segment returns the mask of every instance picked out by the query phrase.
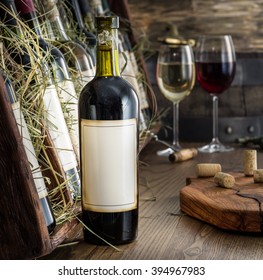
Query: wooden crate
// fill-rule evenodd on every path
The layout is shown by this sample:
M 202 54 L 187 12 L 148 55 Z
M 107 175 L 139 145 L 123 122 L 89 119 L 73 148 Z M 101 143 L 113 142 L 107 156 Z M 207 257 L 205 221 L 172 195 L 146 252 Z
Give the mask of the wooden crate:
M 29 165 L 22 141 L 13 113 L 11 106 L 7 99 L 7 94 L 2 76 L 0 78 L 0 135 L 0 198 L 0 218 L 1 222 L 0 233 L 0 259 L 9 259 L 32 258 L 42 254 L 44 252 L 50 251 L 51 247 L 49 235 L 46 227 L 45 222 Z
M 58 244 L 62 242 L 67 233 L 76 223 L 76 221 L 69 222 L 57 227 L 51 237 L 48 232 L 37 192 L 22 140 L 17 125 L 4 83 L 3 77 L 0 74 L 0 144 L 0 204 L 0 219 L 1 223 L 0 232 L 0 259 L 32 259 L 51 252 Z M 48 152 L 50 158 L 56 171 L 63 174 L 51 148 Z M 69 192 L 62 194 L 69 204 L 71 199 Z M 45 174 L 52 178 L 50 174 Z
M 16 122 L 10 102 L 8 100 L 3 78 L 0 74 L 0 221 L 1 225 L 0 230 L 0 259 L 34 259 L 51 253 L 58 245 L 62 243 L 67 236 L 74 228 L 78 224 L 78 220 L 74 219 L 57 226 L 52 234 L 48 233 L 40 203 L 22 140 Z M 111 9 L 118 15 L 130 20 L 128 8 L 128 0 L 122 1 L 110 0 Z M 59 174 L 64 174 L 60 165 L 57 159 L 56 152 L 52 149 L 46 150 L 54 169 Z M 55 178 L 48 171 L 44 171 L 43 175 L 49 177 L 51 181 L 51 185 L 56 186 Z M 69 203 L 73 202 L 69 192 L 65 192 L 62 197 Z M 74 209 L 77 214 L 81 212 L 80 207 L 73 205 Z M 136 41 L 131 31 L 130 37 L 134 45 Z M 141 60 L 147 79 L 148 79 L 146 70 L 143 60 Z M 61 182 L 66 179 L 61 176 Z M 46 145 L 49 146 L 48 137 Z M 144 140 L 142 146 L 148 141 Z

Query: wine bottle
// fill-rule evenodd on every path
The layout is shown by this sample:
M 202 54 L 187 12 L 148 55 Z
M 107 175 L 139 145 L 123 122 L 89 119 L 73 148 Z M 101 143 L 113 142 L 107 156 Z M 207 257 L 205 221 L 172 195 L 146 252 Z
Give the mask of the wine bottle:
M 85 24 L 81 20 L 83 19 L 80 19 L 81 23 L 79 25 L 78 17 L 77 19 L 76 13 L 80 14 L 80 9 L 78 5 L 77 5 L 78 3 L 74 5 L 71 4 L 70 0 L 57 0 L 56 4 L 58 8 L 59 12 L 61 18 L 68 35 L 73 40 L 82 46 L 89 55 L 90 55 L 93 62 L 95 65 L 96 59 L 95 54 L 96 38 L 94 33 L 85 29 Z M 75 10 L 75 5 L 76 5 L 77 13 Z M 82 25 L 82 29 L 78 26 Z
M 18 64 L 24 65 L 23 66 L 25 71 L 29 71 L 31 67 L 30 62 L 30 58 L 25 47 L 21 45 L 19 50 L 18 51 L 17 45 L 12 41 L 12 37 L 13 35 L 19 37 L 17 38 L 21 38 L 21 33 L 13 14 L 13 10 L 16 10 L 14 3 L 14 1 L 4 0 L 2 2 L 1 0 L 0 11 L 0 19 L 2 22 L 1 28 L 1 32 L 3 43 L 8 52 L 13 60 Z
M 139 98 L 140 106 L 141 109 L 140 114 L 140 131 L 146 131 L 150 121 L 150 117 L 149 106 L 147 98 L 146 89 L 142 81 L 143 75 L 140 73 L 138 65 L 136 60 L 135 55 L 132 50 L 130 42 L 128 36 L 124 30 L 119 30 L 119 54 L 121 75 L 130 82 L 135 89 Z M 105 16 L 109 16 L 113 14 L 110 8 L 109 4 L 107 0 L 90 0 L 90 6 L 92 7 L 94 15 Z
M 46 223 L 49 233 L 53 231 L 56 225 L 54 214 L 52 208 L 48 195 L 47 189 L 45 183 L 38 161 L 32 141 L 22 111 L 13 86 L 11 81 L 2 69 L 0 73 L 4 79 L 9 101 L 10 101 L 17 124 L 22 140 L 28 160 L 29 161 L 33 177 L 36 188 L 40 201 Z
M 118 37 L 119 17 L 96 17 L 97 39 L 97 65 L 95 78 L 84 87 L 79 98 L 79 112 L 81 159 L 82 203 L 82 218 L 85 225 L 84 230 L 84 237 L 87 242 L 101 244 L 103 239 L 113 244 L 118 244 L 130 242 L 136 238 L 138 221 L 137 159 L 138 145 L 139 101 L 136 93 L 132 86 L 120 76 L 118 65 Z M 95 236 L 91 231 L 96 232 Z
M 47 26 L 49 39 L 52 41 L 53 45 L 57 46 L 64 55 L 70 68 L 73 71 L 71 72 L 78 95 L 86 83 L 90 81 L 94 77 L 95 73 L 95 66 L 93 61 L 91 55 L 87 53 L 83 47 L 78 42 L 74 41 L 68 36 L 67 31 L 64 27 L 63 22 L 60 16 L 60 12 L 57 6 L 53 0 L 43 0 L 38 2 L 38 6 L 42 13 L 45 17 L 45 22 Z M 77 127 L 73 130 L 77 131 Z M 59 8 L 63 10 L 63 7 Z
M 43 100 L 45 112 L 46 122 L 44 125 L 47 129 L 58 155 L 58 158 L 62 166 L 65 173 L 68 185 L 74 192 L 73 196 L 79 195 L 80 187 L 80 181 L 77 167 L 78 167 L 76 156 L 74 152 L 68 129 L 65 120 L 55 85 L 49 74 L 53 72 L 49 68 L 48 63 L 45 59 L 46 55 L 45 51 L 40 46 L 39 50 L 43 50 L 42 57 L 39 57 L 40 53 L 35 50 L 35 46 L 32 45 L 31 55 L 38 61 L 42 68 L 37 74 L 41 80 L 40 74 L 42 71 L 45 75 L 45 80 L 42 79 L 41 83 L 46 87 L 43 96 Z M 12 28 L 19 39 L 23 31 L 18 25 L 16 19 L 19 17 L 14 0 L 3 0 L 2 2 L 5 6 L 2 19 L 5 23 L 6 26 Z M 15 59 L 19 56 L 18 62 L 27 64 L 25 64 L 26 69 L 32 69 L 31 60 L 34 58 L 29 58 L 27 52 L 21 52 L 21 48 L 17 48 L 14 52 L 9 52 Z M 10 16 L 13 20 L 9 20 Z M 27 8 L 31 6 L 27 6 Z
M 77 99 L 73 84 L 71 83 L 67 66 L 64 56 L 58 49 L 44 40 L 36 12 L 34 4 L 31 0 L 15 0 L 15 4 L 20 16 L 23 20 L 37 35 L 40 48 L 43 52 L 43 56 L 44 58 L 50 55 L 50 64 L 48 58 L 43 66 L 43 72 L 46 72 L 47 82 L 47 86 L 43 98 L 45 110 L 47 113 L 47 127 L 50 135 L 58 154 L 58 156 L 66 176 L 69 186 L 73 192 L 73 197 L 78 196 L 80 191 L 80 182 L 77 157 L 76 153 L 79 149 L 78 147 L 79 143 L 76 138 L 78 130 L 75 127 L 75 130 L 71 137 L 64 115 L 59 98 L 59 92 L 63 99 L 72 98 Z M 75 102 L 75 107 L 73 103 L 73 118 L 76 113 L 77 107 Z M 74 150 L 73 143 L 77 145 L 77 146 Z M 74 118 L 72 123 L 77 122 Z M 63 88 L 66 84 L 67 88 Z M 70 140 L 74 137 L 74 141 Z M 57 88 L 61 89 L 58 92 Z M 53 77 L 49 75 L 51 73 Z
M 74 149 L 78 160 L 79 158 L 79 146 L 78 123 L 78 110 L 77 105 L 78 99 L 73 82 L 69 73 L 68 67 L 65 59 L 63 55 L 60 50 L 53 45 L 49 44 L 44 40 L 42 32 L 38 18 L 36 14 L 34 3 L 30 0 L 24 1 L 15 1 L 16 6 L 18 11 L 23 19 L 36 34 L 38 38 L 39 45 L 46 54 L 50 53 L 51 61 L 50 65 L 54 74 L 54 79 L 57 91 L 59 95 L 62 105 L 64 114 Z

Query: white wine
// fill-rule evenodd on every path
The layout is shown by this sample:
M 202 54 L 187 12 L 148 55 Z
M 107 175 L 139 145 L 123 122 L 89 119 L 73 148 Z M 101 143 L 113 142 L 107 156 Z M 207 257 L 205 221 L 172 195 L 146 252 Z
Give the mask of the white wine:
M 194 63 L 188 64 L 183 64 L 175 62 L 173 63 L 162 63 L 162 62 L 157 65 L 159 68 L 157 72 L 157 79 L 158 85 L 164 97 L 171 101 L 176 103 L 182 100 L 190 94 L 195 82 L 195 67 Z
M 120 75 L 118 67 L 118 50 L 117 39 L 118 17 L 96 17 L 98 43 L 97 50 L 97 65 L 95 78 L 83 88 L 79 100 L 81 163 L 82 209 L 82 218 L 84 223 L 91 231 L 84 227 L 84 238 L 87 242 L 96 243 L 103 243 L 102 239 L 114 244 L 120 244 L 133 241 L 137 236 L 138 213 L 138 182 L 137 165 L 139 110 L 139 103 L 137 95 L 132 86 L 124 79 Z

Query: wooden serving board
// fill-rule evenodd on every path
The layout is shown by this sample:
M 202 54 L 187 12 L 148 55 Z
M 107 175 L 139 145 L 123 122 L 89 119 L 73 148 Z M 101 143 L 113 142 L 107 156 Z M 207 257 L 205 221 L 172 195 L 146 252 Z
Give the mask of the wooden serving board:
M 228 189 L 217 186 L 214 182 L 213 177 L 201 178 L 187 178 L 187 185 L 180 190 L 180 206 L 182 211 L 193 217 L 218 227 L 226 230 L 250 233 L 263 233 L 263 206 L 261 205 L 263 202 L 263 183 L 254 183 L 253 177 L 245 177 L 243 173 L 230 173 L 235 177 L 236 183 L 233 189 Z

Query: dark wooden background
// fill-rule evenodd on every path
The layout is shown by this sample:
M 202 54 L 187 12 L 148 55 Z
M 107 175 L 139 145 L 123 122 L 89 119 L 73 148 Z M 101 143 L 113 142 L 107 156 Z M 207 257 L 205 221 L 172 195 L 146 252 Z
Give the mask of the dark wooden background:
M 232 34 L 237 51 L 257 51 L 263 49 L 263 18 L 262 14 L 263 8 L 263 0 L 211 0 L 207 1 L 201 0 L 165 0 L 161 1 L 157 0 L 129 0 L 129 5 L 132 17 L 132 25 L 137 35 L 141 36 L 146 35 L 151 42 L 155 42 L 157 37 L 164 34 L 168 23 L 170 22 L 176 25 L 180 34 L 186 38 L 195 38 L 199 35 L 204 34 Z
M 235 137 L 256 136 L 263 135 L 263 123 L 261 117 L 263 113 L 263 19 L 263 0 L 230 0 L 212 0 L 208 1 L 196 0 L 175 0 L 171 1 L 165 0 L 161 1 L 153 0 L 128 0 L 131 16 L 131 25 L 134 32 L 144 53 L 153 89 L 157 98 L 159 111 L 168 108 L 168 115 L 163 119 L 164 125 L 168 127 L 167 132 L 168 138 L 171 137 L 170 127 L 172 122 L 172 112 L 171 103 L 164 99 L 160 93 L 155 78 L 156 58 L 160 43 L 157 38 L 167 36 L 167 28 L 172 24 L 176 26 L 181 37 L 188 39 L 195 39 L 202 34 L 228 34 L 232 35 L 236 51 L 237 60 L 236 75 L 231 88 L 222 94 L 219 101 L 220 133 L 220 137 L 227 141 L 234 141 Z M 180 136 L 183 140 L 198 141 L 208 141 L 212 135 L 212 98 L 197 85 L 189 96 L 180 103 Z M 228 126 L 232 127 L 234 134 L 226 134 Z M 192 124 L 196 129 L 192 131 L 186 130 Z M 241 128 L 244 121 L 245 127 Z M 249 132 L 251 125 L 253 129 Z

